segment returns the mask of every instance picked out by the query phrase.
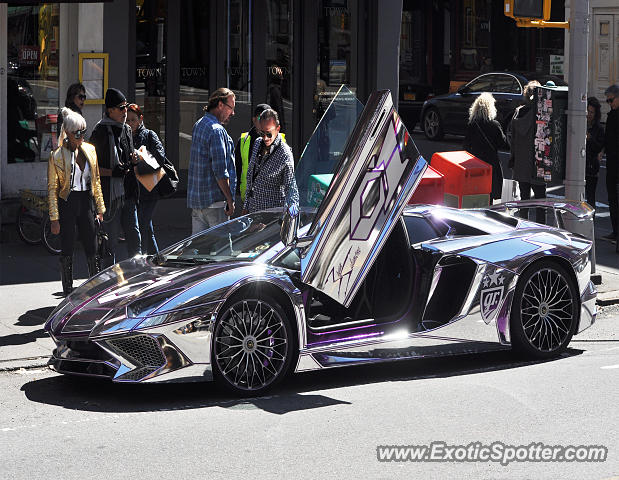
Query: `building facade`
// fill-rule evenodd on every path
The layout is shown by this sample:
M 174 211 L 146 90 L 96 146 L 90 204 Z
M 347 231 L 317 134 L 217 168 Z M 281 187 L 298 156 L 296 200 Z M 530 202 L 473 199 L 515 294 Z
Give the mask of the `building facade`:
M 341 84 L 348 84 L 363 101 L 373 89 L 386 88 L 398 92 L 398 50 L 402 9 L 402 0 L 392 0 L 380 3 L 369 0 L 318 0 L 314 2 L 279 0 L 116 0 L 102 2 L 42 3 L 27 1 L 0 3 L 0 194 L 4 199 L 18 196 L 21 188 L 46 189 L 47 159 L 56 142 L 55 116 L 64 104 L 67 87 L 81 77 L 87 88 L 87 103 L 83 112 L 90 130 L 103 114 L 102 102 L 92 103 L 107 86 L 121 89 L 130 101 L 143 107 L 146 126 L 156 131 L 164 143 L 167 154 L 180 171 L 182 180 L 188 166 L 192 127 L 201 115 L 210 93 L 218 87 L 227 86 L 237 94 L 236 113 L 227 128 L 234 140 L 249 128 L 253 104 L 268 102 L 279 110 L 287 140 L 298 158 L 322 113 Z

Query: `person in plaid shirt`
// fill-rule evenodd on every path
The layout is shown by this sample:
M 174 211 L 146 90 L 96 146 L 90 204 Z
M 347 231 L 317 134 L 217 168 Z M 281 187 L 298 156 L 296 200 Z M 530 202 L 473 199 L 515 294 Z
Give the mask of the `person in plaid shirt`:
M 235 94 L 227 88 L 219 88 L 211 96 L 202 118 L 197 121 L 193 128 L 188 178 L 187 206 L 192 209 L 192 235 L 227 220 L 234 213 L 234 194 L 236 186 L 236 173 L 234 155 L 234 143 L 224 127 L 234 114 L 235 106 Z
M 291 149 L 283 140 L 279 133 L 280 127 L 278 115 L 273 109 L 266 109 L 260 116 L 260 128 L 259 137 L 255 142 L 252 150 L 247 172 L 247 182 L 245 202 L 243 210 L 244 214 L 275 207 L 283 207 L 298 204 L 299 196 L 294 174 L 294 161 Z

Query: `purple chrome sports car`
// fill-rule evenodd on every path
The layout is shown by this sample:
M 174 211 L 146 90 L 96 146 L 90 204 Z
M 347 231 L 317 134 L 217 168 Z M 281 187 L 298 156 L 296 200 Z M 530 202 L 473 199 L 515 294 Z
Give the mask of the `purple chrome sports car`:
M 564 352 L 572 337 L 596 321 L 595 289 L 590 280 L 591 241 L 559 228 L 564 217 L 577 220 L 587 214 L 587 205 L 567 202 L 515 202 L 490 209 L 457 210 L 439 206 L 406 205 L 427 166 L 399 118 L 388 91 L 374 93 L 364 107 L 343 87 L 330 105 L 304 151 L 296 173 L 302 205 L 243 216 L 183 240 L 153 256 L 137 256 L 106 269 L 80 286 L 55 309 L 45 325 L 56 344 L 49 366 L 61 373 L 106 377 L 116 382 L 148 382 L 217 380 L 240 394 L 259 394 L 289 373 L 373 362 L 513 348 L 530 357 L 545 358 Z M 559 224 L 553 228 L 527 220 L 526 209 L 541 210 Z

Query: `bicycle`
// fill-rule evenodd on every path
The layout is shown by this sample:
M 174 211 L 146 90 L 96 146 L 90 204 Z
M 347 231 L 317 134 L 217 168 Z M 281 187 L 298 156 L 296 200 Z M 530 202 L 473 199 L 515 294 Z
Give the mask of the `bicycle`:
M 36 190 L 25 189 L 20 190 L 21 204 L 17 213 L 16 225 L 18 234 L 23 241 L 30 245 L 37 245 L 43 242 L 44 246 L 50 253 L 58 255 L 61 251 L 60 242 L 60 235 L 54 235 L 51 231 L 51 223 L 48 212 L 49 212 L 47 198 L 48 192 L 45 190 Z

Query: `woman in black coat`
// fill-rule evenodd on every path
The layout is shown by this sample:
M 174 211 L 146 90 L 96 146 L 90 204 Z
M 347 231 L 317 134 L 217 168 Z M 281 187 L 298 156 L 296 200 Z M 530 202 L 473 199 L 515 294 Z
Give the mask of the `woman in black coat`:
M 138 182 L 140 191 L 139 195 L 140 201 L 138 207 L 138 218 L 141 240 L 141 249 L 143 253 L 147 253 L 152 255 L 158 253 L 158 247 L 155 236 L 152 221 L 153 214 L 158 200 L 160 196 L 158 185 L 149 192 L 142 184 Z M 143 115 L 137 103 L 128 105 L 127 123 L 132 129 L 134 149 L 138 149 L 144 145 L 159 165 L 159 167 L 163 167 L 168 161 L 166 157 L 163 145 L 155 132 L 146 128 L 143 123 Z M 150 168 L 143 162 L 139 162 L 137 167 L 140 173 L 145 173 Z
M 509 148 L 500 123 L 496 119 L 497 114 L 494 97 L 489 92 L 483 92 L 474 102 L 469 111 L 469 123 L 466 131 L 463 148 L 476 157 L 492 166 L 492 183 L 491 200 L 501 198 L 503 179 L 503 170 L 498 155 L 498 150 Z

